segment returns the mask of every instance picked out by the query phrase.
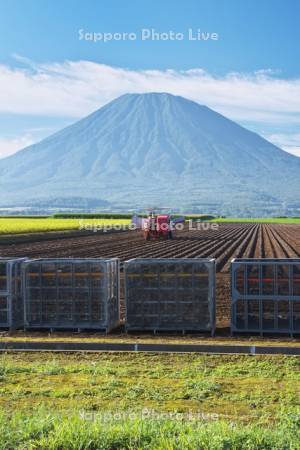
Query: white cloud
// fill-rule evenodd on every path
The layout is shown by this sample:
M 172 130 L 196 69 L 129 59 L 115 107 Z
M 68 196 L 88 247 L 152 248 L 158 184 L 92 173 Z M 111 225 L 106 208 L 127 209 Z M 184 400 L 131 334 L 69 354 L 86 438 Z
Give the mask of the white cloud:
M 13 68 L 0 64 L 0 113 L 40 116 L 50 116 L 72 120 L 83 117 L 113 99 L 125 93 L 141 92 L 168 92 L 186 97 L 209 107 L 242 124 L 251 124 L 256 131 L 262 130 L 266 127 L 269 131 L 267 138 L 272 142 L 290 152 L 299 154 L 299 134 L 290 135 L 290 129 L 300 128 L 300 79 L 280 79 L 278 73 L 268 70 L 261 70 L 251 74 L 241 73 L 230 73 L 223 77 L 213 76 L 201 68 L 180 71 L 172 70 L 133 70 L 115 67 L 88 61 L 67 61 L 60 63 L 39 64 L 19 55 L 13 56 L 23 68 Z M 0 156 L 6 156 L 43 137 L 42 133 L 26 131 L 12 138 L 0 138 Z M 272 133 L 273 128 L 281 133 Z M 289 133 L 284 132 L 289 128 Z
M 279 147 L 288 152 L 292 154 L 300 157 L 300 133 L 287 133 L 285 134 L 281 133 L 273 133 L 275 134 L 266 135 L 265 137 L 270 141 Z
M 17 137 L 13 137 L 1 138 L 0 136 L 0 158 L 6 157 L 11 155 L 15 153 L 19 150 L 34 143 L 34 141 L 33 137 L 29 134 L 24 134 L 24 135 Z
M 231 73 L 223 77 L 216 77 L 199 68 L 184 71 L 168 70 L 134 70 L 119 68 L 87 61 L 66 61 L 62 63 L 38 64 L 17 55 L 18 63 L 25 64 L 25 68 L 14 69 L 0 64 L 0 112 L 68 117 L 82 117 L 122 94 L 130 92 L 168 92 L 184 96 L 211 107 L 237 121 L 261 121 L 267 123 L 290 123 L 300 124 L 300 79 L 292 79 L 288 80 L 276 78 L 276 73 L 267 70 L 259 71 L 253 74 Z
M 282 146 L 282 149 L 296 156 L 300 157 L 300 147 L 294 147 Z

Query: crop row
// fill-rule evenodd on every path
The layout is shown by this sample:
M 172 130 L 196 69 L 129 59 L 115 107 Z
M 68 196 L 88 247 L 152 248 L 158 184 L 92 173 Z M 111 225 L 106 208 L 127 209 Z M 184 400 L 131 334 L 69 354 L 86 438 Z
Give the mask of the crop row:
M 175 240 L 165 241 L 158 240 L 147 242 L 143 240 L 142 234 L 138 231 L 127 231 L 116 233 L 95 233 L 78 237 L 40 241 L 25 243 L 5 245 L 0 245 L 0 256 L 54 257 L 119 257 L 122 261 L 136 257 L 212 257 L 216 258 L 218 272 L 228 272 L 232 257 L 300 257 L 300 227 L 296 225 L 260 224 L 220 224 L 217 229 L 199 230 L 191 230 L 187 229 L 177 233 Z

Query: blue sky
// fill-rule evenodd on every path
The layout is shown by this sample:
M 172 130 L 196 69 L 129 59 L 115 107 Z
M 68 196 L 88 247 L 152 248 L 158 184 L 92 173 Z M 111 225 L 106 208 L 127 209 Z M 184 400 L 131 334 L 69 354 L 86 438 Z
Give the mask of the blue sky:
M 80 0 L 0 0 L 0 158 L 46 136 L 85 115 L 125 92 L 167 91 L 188 97 L 206 105 L 266 137 L 285 149 L 300 155 L 300 2 L 296 0 L 198 0 L 180 1 Z M 134 33 L 137 39 L 105 42 L 99 41 L 79 40 L 79 30 L 88 33 Z M 183 40 L 141 40 L 141 29 L 153 29 L 157 33 L 182 33 Z M 217 33 L 218 40 L 192 41 L 187 38 L 189 28 L 195 37 L 198 29 L 204 33 Z

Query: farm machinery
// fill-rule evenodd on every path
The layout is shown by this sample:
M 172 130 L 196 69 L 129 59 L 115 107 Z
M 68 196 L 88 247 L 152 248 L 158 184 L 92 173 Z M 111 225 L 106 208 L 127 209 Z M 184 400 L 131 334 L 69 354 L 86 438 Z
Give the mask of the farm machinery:
M 148 217 L 144 218 L 133 216 L 132 221 L 136 228 L 143 230 L 144 239 L 148 241 L 152 239 L 153 240 L 162 239 L 166 240 L 169 239 L 173 239 L 174 235 L 175 229 L 176 224 L 180 223 L 184 223 L 184 217 L 171 218 L 170 214 L 157 214 L 152 211 L 149 213 Z

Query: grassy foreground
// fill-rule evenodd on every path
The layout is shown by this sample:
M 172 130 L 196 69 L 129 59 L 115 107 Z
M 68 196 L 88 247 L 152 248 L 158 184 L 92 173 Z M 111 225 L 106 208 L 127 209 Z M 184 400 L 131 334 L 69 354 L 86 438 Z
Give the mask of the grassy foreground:
M 80 353 L 76 354 L 32 353 L 6 353 L 0 359 L 0 449 L 186 449 L 300 449 L 300 359 L 295 357 L 283 357 L 218 355 L 214 356 L 186 354 L 179 355 Z
M 164 419 L 129 419 L 115 420 L 111 419 L 105 420 L 98 419 L 91 421 L 76 416 L 62 417 L 56 414 L 52 416 L 42 412 L 33 417 L 29 417 L 19 414 L 11 420 L 0 416 L 0 435 L 1 449 L 10 450 L 24 449 L 63 450 L 78 450 L 82 449 L 91 450 L 126 450 L 142 449 L 163 450 L 276 450 L 299 450 L 299 420 L 294 417 L 286 418 L 285 422 L 278 424 L 275 429 L 267 429 L 256 425 L 250 426 L 231 425 L 223 421 L 212 423 Z
M 0 235 L 9 234 L 31 233 L 36 232 L 62 231 L 69 230 L 75 230 L 86 229 L 91 231 L 101 229 L 105 227 L 110 227 L 118 225 L 121 226 L 125 226 L 129 225 L 131 221 L 128 219 L 97 219 L 93 218 L 89 219 L 76 219 L 46 218 L 26 218 L 0 218 Z

